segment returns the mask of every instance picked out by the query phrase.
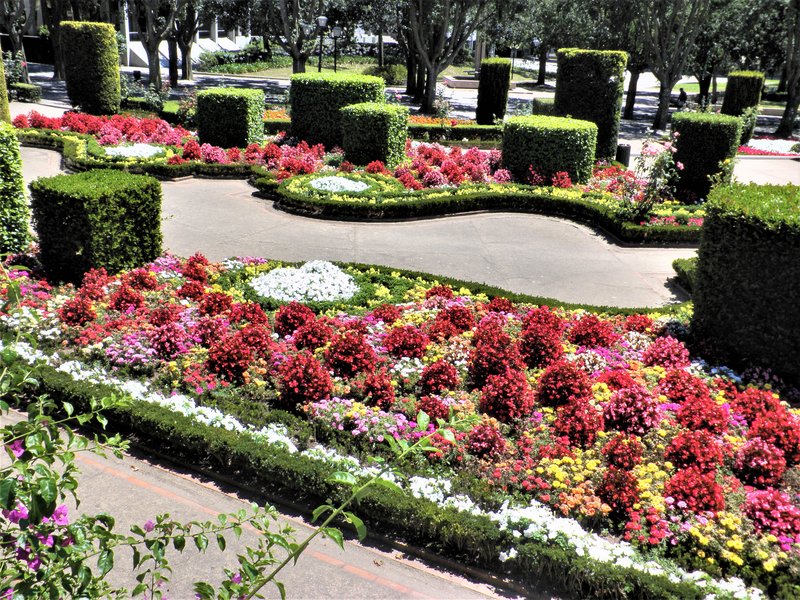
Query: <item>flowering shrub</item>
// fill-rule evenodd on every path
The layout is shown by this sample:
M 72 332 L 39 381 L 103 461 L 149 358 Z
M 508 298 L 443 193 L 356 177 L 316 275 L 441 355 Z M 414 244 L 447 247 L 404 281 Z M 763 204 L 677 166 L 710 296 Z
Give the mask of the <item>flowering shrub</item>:
M 253 350 L 243 342 L 241 337 L 235 335 L 225 337 L 210 346 L 207 364 L 209 371 L 218 375 L 223 379 L 232 382 L 242 382 L 246 371 L 253 359 Z
M 736 453 L 734 464 L 734 469 L 738 477 L 746 484 L 761 488 L 777 485 L 780 481 L 786 469 L 786 463 L 785 456 L 782 450 L 758 437 L 754 437 L 746 442 Z
M 644 354 L 642 358 L 644 363 L 649 366 L 657 365 L 667 368 L 681 368 L 689 365 L 689 352 L 683 343 L 670 336 L 658 337 L 650 346 Z
M 349 330 L 334 337 L 325 352 L 325 360 L 335 374 L 344 377 L 351 377 L 359 373 L 368 371 L 372 369 L 376 360 L 375 351 L 360 332 Z
M 67 300 L 58 311 L 59 318 L 67 325 L 80 326 L 94 320 L 97 315 L 93 308 L 91 299 L 85 296 L 77 295 L 75 297 Z
M 278 406 L 287 410 L 294 411 L 299 406 L 327 398 L 331 395 L 333 387 L 330 375 L 318 360 L 305 350 L 289 357 L 279 368 L 278 382 L 280 390 L 277 400 Z
M 293 334 L 300 327 L 315 319 L 314 313 L 306 306 L 297 302 L 291 302 L 288 304 L 281 306 L 275 315 L 274 330 L 281 336 L 288 336 Z
M 748 437 L 752 439 L 758 437 L 782 450 L 789 466 L 793 466 L 800 463 L 800 420 L 786 410 L 782 409 L 774 412 L 762 414 L 752 424 L 748 432 Z
M 696 467 L 702 471 L 715 471 L 724 459 L 723 448 L 717 439 L 707 431 L 699 430 L 681 433 L 673 439 L 665 450 L 664 457 L 671 462 L 678 468 Z
M 457 370 L 453 365 L 443 360 L 439 360 L 425 367 L 421 374 L 419 383 L 421 394 L 424 395 L 436 394 L 449 389 L 455 389 L 460 382 Z
M 531 324 L 522 331 L 519 344 L 520 353 L 526 365 L 531 368 L 537 368 L 546 367 L 560 360 L 563 354 L 563 350 L 560 335 L 552 329 Z
M 605 471 L 597 491 L 598 496 L 611 508 L 611 517 L 619 521 L 625 520 L 639 499 L 639 493 L 635 476 L 629 471 L 612 466 Z
M 610 465 L 623 470 L 631 470 L 635 466 L 641 462 L 644 450 L 643 446 L 637 437 L 633 435 L 628 435 L 620 433 L 613 437 L 602 449 L 602 453 Z
M 503 373 L 489 376 L 482 390 L 481 410 L 490 416 L 496 418 L 502 422 L 507 422 L 527 416 L 531 411 L 533 404 L 533 397 L 523 372 L 509 368 Z
M 497 427 L 491 420 L 486 420 L 473 428 L 469 435 L 467 443 L 467 451 L 472 455 L 480 459 L 496 457 L 502 455 L 506 448 L 506 441 L 502 434 Z
M 630 434 L 643 435 L 652 428 L 657 426 L 660 420 L 660 416 L 656 399 L 647 389 L 638 385 L 632 387 L 620 389 L 612 393 L 611 397 L 604 407 L 604 415 L 607 428 Z
M 722 487 L 716 482 L 715 473 L 711 471 L 704 471 L 697 467 L 690 467 L 678 471 L 666 484 L 665 493 L 679 503 L 683 502 L 689 510 L 697 512 L 707 511 L 716 512 L 725 509 L 725 501 Z
M 793 543 L 800 542 L 800 508 L 793 504 L 790 497 L 779 490 L 770 489 L 748 492 L 745 504 L 745 513 L 753 522 L 755 529 L 760 532 L 767 532 L 777 537 L 781 547 L 785 551 L 790 550 Z
M 378 371 L 369 373 L 365 380 L 364 387 L 365 397 L 374 405 L 385 411 L 389 410 L 395 400 L 395 392 L 391 377 L 384 367 Z
M 604 428 L 603 412 L 591 404 L 588 399 L 579 397 L 571 400 L 557 409 L 556 418 L 553 424 L 553 430 L 557 435 L 566 437 L 572 445 L 584 448 L 593 446 L 597 437 L 597 433 Z
M 591 393 L 591 385 L 587 375 L 572 363 L 567 361 L 560 361 L 546 368 L 539 381 L 537 401 L 545 406 L 556 407 L 561 406 L 575 400 L 589 397 Z
M 410 325 L 408 326 L 396 327 L 390 330 L 388 334 L 384 339 L 384 345 L 387 351 L 390 355 L 399 357 L 422 358 L 430 341 L 427 335 L 419 331 L 416 327 Z
M 618 338 L 610 324 L 601 320 L 596 315 L 588 314 L 583 316 L 569 328 L 568 340 L 578 346 L 584 346 L 592 348 L 613 346 Z

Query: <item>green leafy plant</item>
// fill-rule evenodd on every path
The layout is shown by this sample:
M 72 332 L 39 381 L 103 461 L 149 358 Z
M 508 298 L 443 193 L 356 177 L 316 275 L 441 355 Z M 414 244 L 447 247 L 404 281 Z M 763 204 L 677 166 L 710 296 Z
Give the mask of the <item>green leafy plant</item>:
M 346 159 L 357 165 L 365 165 L 376 160 L 382 161 L 388 166 L 393 166 L 402 161 L 404 157 L 407 132 L 408 109 L 401 105 L 385 103 L 362 103 L 342 107 L 341 112 L 342 134 L 342 146 L 345 151 Z
M 728 74 L 728 77 L 721 110 L 722 114 L 737 116 L 742 116 L 746 109 L 759 106 L 765 79 L 764 73 L 755 71 L 733 71 Z
M 244 147 L 251 143 L 262 143 L 264 131 L 263 127 L 264 95 L 261 89 L 211 88 L 197 93 L 196 117 L 200 142 L 225 147 Z
M 498 121 L 502 122 L 505 115 L 509 88 L 511 80 L 511 60 L 502 58 L 484 59 L 481 64 L 476 115 L 478 125 L 491 125 Z
M 113 25 L 101 23 L 62 21 L 60 26 L 67 91 L 71 104 L 80 107 L 82 111 L 92 114 L 114 114 L 119 111 L 120 99 L 119 54 L 116 41 L 116 33 Z
M 24 251 L 30 239 L 28 232 L 29 212 L 25 192 L 19 143 L 16 137 L 15 130 L 12 126 L 0 120 L 0 254 L 19 252 Z

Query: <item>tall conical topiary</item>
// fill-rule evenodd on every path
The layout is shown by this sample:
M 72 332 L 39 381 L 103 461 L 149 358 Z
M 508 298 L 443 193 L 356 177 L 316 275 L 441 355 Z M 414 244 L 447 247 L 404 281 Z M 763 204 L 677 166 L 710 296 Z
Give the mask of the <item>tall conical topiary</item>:
M 476 115 L 478 125 L 492 125 L 497 120 L 502 120 L 505 115 L 511 79 L 511 60 L 503 58 L 492 58 L 483 60 L 481 64 Z
M 67 91 L 71 104 L 79 107 L 84 112 L 97 115 L 115 114 L 119 111 L 121 98 L 120 93 L 119 54 L 114 26 L 105 23 L 63 21 L 61 25 L 61 44 L 63 49 L 65 76 Z
M 11 122 L 10 110 L 9 107 L 7 87 L 6 87 L 3 61 L 0 60 L 0 122 Z

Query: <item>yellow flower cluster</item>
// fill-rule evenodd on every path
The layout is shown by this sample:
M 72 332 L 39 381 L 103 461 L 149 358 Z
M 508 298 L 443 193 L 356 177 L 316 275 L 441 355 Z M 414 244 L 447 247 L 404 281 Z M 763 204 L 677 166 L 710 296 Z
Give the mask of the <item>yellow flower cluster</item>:
M 539 466 L 534 470 L 538 474 L 546 477 L 555 490 L 570 488 L 591 479 L 594 473 L 598 471 L 602 464 L 596 451 L 592 449 L 584 451 L 576 448 L 574 459 L 568 456 L 559 458 L 545 458 L 541 460 Z

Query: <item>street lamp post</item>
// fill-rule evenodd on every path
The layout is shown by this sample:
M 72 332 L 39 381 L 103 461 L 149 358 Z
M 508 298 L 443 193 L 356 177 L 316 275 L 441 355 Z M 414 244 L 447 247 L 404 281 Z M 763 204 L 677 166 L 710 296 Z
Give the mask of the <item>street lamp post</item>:
M 311 24 L 307 23 L 301 23 L 301 28 L 303 33 L 304 39 L 310 38 L 315 32 L 315 26 Z
M 337 72 L 338 44 L 338 39 L 342 36 L 343 32 L 342 28 L 337 25 L 332 28 L 332 35 L 334 42 L 334 72 Z
M 319 51 L 318 72 L 321 72 L 322 68 L 322 60 L 324 37 L 324 30 L 327 24 L 328 18 L 322 15 L 317 17 L 317 25 L 320 32 Z

